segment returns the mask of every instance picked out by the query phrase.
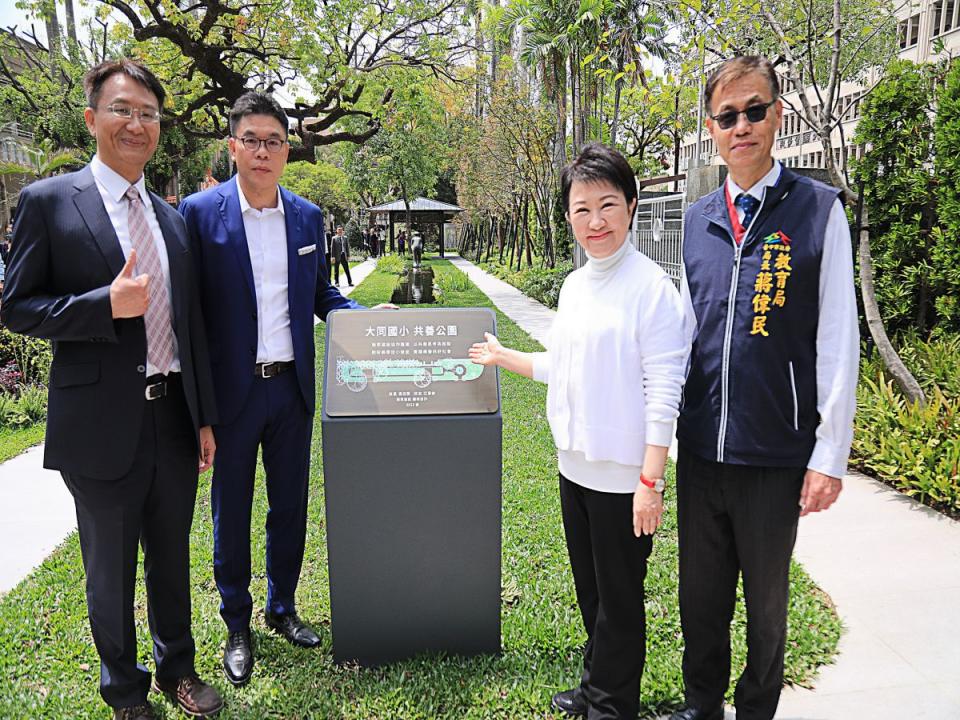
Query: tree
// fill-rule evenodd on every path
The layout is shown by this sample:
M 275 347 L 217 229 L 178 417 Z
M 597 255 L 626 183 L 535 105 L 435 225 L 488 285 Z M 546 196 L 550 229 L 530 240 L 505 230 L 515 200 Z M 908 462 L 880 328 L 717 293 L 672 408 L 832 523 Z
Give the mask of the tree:
M 430 193 L 446 160 L 443 119 L 443 109 L 433 91 L 422 76 L 415 78 L 407 77 L 405 81 L 397 80 L 390 100 L 381 113 L 381 130 L 355 151 L 347 167 L 354 190 L 361 196 L 369 194 L 378 198 L 396 194 L 403 200 L 406 211 L 406 226 L 411 229 L 410 201 L 418 195 Z
M 622 137 L 619 145 L 639 176 L 662 174 L 663 170 L 672 166 L 668 158 L 675 155 L 684 136 L 695 129 L 696 113 L 694 109 L 698 101 L 696 88 L 671 75 L 652 79 L 647 85 L 635 85 L 624 90 L 622 97 Z
M 374 0 L 340 0 L 334 4 L 322 0 L 197 0 L 186 8 L 166 0 L 95 0 L 101 7 L 101 16 L 120 19 L 107 35 L 105 18 L 103 48 L 91 54 L 125 53 L 144 58 L 172 93 L 165 125 L 182 125 L 189 134 L 218 139 L 226 135 L 226 111 L 251 85 L 268 92 L 287 86 L 297 78 L 311 98 L 300 98 L 285 110 L 297 122 L 297 133 L 303 141 L 291 158 L 313 161 L 315 147 L 343 141 L 362 143 L 379 130 L 379 109 L 388 101 L 393 88 L 380 82 L 377 96 L 370 94 L 371 81 L 397 76 L 397 68 L 414 68 L 445 76 L 467 48 L 459 39 L 458 12 L 461 0 Z M 29 0 L 28 4 L 38 16 L 51 18 L 49 0 Z M 36 103 L 28 87 L 12 84 L 28 103 Z M 12 82 L 17 77 L 12 69 L 0 64 L 0 76 Z M 71 97 L 65 107 L 61 97 L 60 109 L 81 109 Z M 89 52 L 82 65 L 93 64 Z M 51 57 L 62 58 L 51 45 Z
M 898 61 L 891 65 L 868 99 L 857 129 L 857 142 L 868 145 L 869 149 L 857 166 L 856 177 L 862 184 L 863 202 L 869 212 L 875 291 L 885 326 L 893 331 L 916 327 L 923 333 L 929 330 L 933 313 L 933 299 L 930 285 L 931 253 L 931 230 L 937 224 L 933 203 L 935 179 L 931 162 L 933 143 L 931 68 Z
M 356 205 L 356 194 L 351 190 L 348 176 L 342 169 L 330 163 L 319 161 L 315 163 L 295 162 L 287 165 L 280 180 L 281 185 L 326 210 L 347 211 Z
M 934 130 L 936 194 L 938 217 L 938 222 L 932 230 L 931 267 L 931 281 L 937 294 L 935 301 L 935 312 L 955 331 L 960 331 L 960 234 L 960 64 L 953 63 L 940 87 Z

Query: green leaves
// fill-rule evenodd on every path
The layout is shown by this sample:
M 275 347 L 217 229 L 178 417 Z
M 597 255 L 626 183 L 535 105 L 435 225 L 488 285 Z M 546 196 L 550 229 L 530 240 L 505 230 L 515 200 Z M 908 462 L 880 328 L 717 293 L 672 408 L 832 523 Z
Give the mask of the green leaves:
M 853 450 L 856 464 L 920 501 L 948 511 L 960 512 L 960 377 L 960 335 L 949 335 L 923 340 L 913 332 L 901 338 L 899 352 L 907 366 L 914 372 L 929 399 L 925 406 L 908 403 L 885 374 L 876 353 L 864 357 L 861 370 Z

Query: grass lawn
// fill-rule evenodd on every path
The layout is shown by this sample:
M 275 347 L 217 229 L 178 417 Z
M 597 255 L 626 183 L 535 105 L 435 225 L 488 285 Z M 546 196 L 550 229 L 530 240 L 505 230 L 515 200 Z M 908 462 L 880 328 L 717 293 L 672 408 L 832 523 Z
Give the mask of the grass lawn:
M 0 429 L 0 463 L 12 458 L 29 448 L 44 441 L 45 423 L 41 422 L 21 428 L 6 428 Z
M 224 635 L 211 568 L 212 532 L 207 478 L 201 479 L 193 537 L 194 628 L 199 673 L 222 689 L 228 704 L 221 718 L 404 720 L 443 718 L 554 719 L 548 708 L 551 694 L 576 683 L 580 669 L 580 647 L 584 641 L 561 529 L 554 448 L 544 414 L 546 386 L 503 372 L 503 562 L 502 656 L 471 658 L 423 657 L 374 670 L 336 666 L 331 662 L 322 469 L 315 460 L 311 480 L 307 550 L 298 597 L 300 614 L 319 628 L 324 646 L 314 651 L 293 648 L 266 629 L 259 610 L 253 619 L 258 662 L 249 686 L 232 689 L 219 670 Z M 76 536 L 72 537 L 29 578 L 0 601 L 0 718 L 105 718 L 109 715 L 97 696 L 98 660 L 90 639 L 84 604 L 83 576 Z M 676 515 L 670 495 L 665 528 L 658 533 L 648 578 L 648 662 L 643 681 L 642 702 L 646 712 L 671 708 L 682 701 L 680 661 L 682 644 L 677 599 Z M 788 681 L 803 684 L 835 651 L 841 625 L 827 603 L 801 570 L 795 567 L 786 664 Z M 265 494 L 260 476 L 254 516 L 252 593 L 261 607 L 265 597 L 264 548 Z M 395 278 L 374 272 L 352 296 L 368 306 L 389 299 Z M 506 344 L 532 351 L 540 346 L 501 313 L 497 313 L 498 333 Z M 137 587 L 136 611 L 141 659 L 152 666 L 142 581 Z M 490 306 L 487 298 L 470 284 L 466 291 L 446 294 L 447 306 Z M 734 672 L 739 672 L 744 655 L 742 611 L 736 621 Z M 162 718 L 182 717 L 164 700 L 154 700 Z M 437 273 L 454 272 L 447 261 L 432 260 Z M 314 431 L 314 459 L 320 456 L 319 424 Z M 322 358 L 323 326 L 318 328 L 318 357 Z

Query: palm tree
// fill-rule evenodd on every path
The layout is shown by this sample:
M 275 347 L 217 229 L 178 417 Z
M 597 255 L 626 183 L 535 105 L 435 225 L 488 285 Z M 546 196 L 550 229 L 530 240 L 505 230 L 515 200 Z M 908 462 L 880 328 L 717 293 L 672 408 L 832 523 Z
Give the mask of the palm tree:
M 667 38 L 668 22 L 676 13 L 668 5 L 658 2 L 651 3 L 644 0 L 610 0 L 612 5 L 606 17 L 605 36 L 611 59 L 615 62 L 614 87 L 614 113 L 611 121 L 610 144 L 615 146 L 618 130 L 621 95 L 625 80 L 630 79 L 638 80 L 646 87 L 646 81 L 644 72 L 645 54 L 661 60 L 666 60 L 671 50 L 671 43 Z
M 56 174 L 63 169 L 72 167 L 82 163 L 79 153 L 73 149 L 56 148 L 52 139 L 47 138 L 41 141 L 37 147 L 25 148 L 28 158 L 28 165 L 15 162 L 0 162 L 0 176 L 19 174 L 31 175 L 33 179 L 41 179 Z

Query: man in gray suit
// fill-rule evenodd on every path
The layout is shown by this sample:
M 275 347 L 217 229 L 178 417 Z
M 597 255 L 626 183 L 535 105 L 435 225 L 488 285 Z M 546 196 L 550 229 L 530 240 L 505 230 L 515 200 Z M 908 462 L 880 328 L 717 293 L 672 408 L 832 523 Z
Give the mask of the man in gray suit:
M 143 720 L 157 717 L 147 700 L 152 676 L 138 661 L 134 614 L 138 543 L 143 547 L 149 622 L 156 666 L 153 689 L 168 695 L 191 716 L 212 716 L 224 706 L 218 691 L 198 679 L 194 665 L 195 646 L 191 631 L 189 537 L 199 475 L 212 465 L 216 446 L 211 427 L 217 420 L 208 352 L 194 271 L 183 220 L 163 199 L 145 189 L 143 169 L 157 147 L 165 91 L 150 70 L 128 59 L 101 62 L 83 79 L 88 101 L 84 119 L 97 144 L 97 154 L 83 170 L 37 182 L 22 190 L 0 317 L 10 330 L 53 341 L 44 467 L 59 470 L 75 500 L 91 631 L 101 661 L 100 692 L 117 719 Z
M 338 226 L 335 234 L 331 240 L 331 253 L 333 262 L 335 283 L 339 286 L 339 273 L 341 265 L 343 266 L 349 286 L 353 286 L 349 265 L 349 243 L 342 226 Z

